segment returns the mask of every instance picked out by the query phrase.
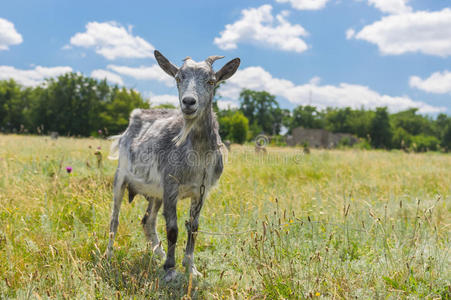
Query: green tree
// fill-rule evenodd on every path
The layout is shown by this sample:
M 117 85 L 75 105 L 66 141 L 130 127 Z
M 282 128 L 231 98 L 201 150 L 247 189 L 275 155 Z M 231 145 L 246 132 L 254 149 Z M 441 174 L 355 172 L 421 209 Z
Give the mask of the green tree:
M 443 133 L 442 139 L 441 142 L 442 147 L 443 147 L 447 150 L 445 151 L 450 151 L 451 149 L 451 124 L 448 124 Z
M 440 139 L 440 143 L 443 148 L 447 151 L 451 150 L 451 117 L 449 117 L 445 114 L 442 113 L 437 116 L 436 122 L 435 120 L 436 136 Z
M 389 115 L 386 106 L 382 108 L 377 108 L 374 117 L 371 122 L 369 134 L 371 138 L 371 143 L 373 147 L 380 148 L 390 148 L 391 144 L 392 136 L 393 135 L 389 119 Z
M 45 131 L 55 131 L 64 135 L 77 135 L 88 136 L 93 134 L 99 130 L 107 129 L 109 134 L 117 133 L 125 129 L 128 122 L 129 114 L 133 108 L 141 107 L 146 108 L 150 106 L 144 101 L 138 92 L 124 88 L 120 89 L 116 86 L 112 87 L 107 84 L 106 80 L 100 81 L 74 73 L 70 73 L 59 76 L 57 79 L 49 79 L 46 83 L 46 87 L 42 87 L 37 90 L 36 94 L 38 98 L 35 103 L 34 124 L 38 124 L 43 126 Z
M 373 119 L 374 115 L 374 111 L 361 109 L 353 109 L 349 107 L 343 108 L 327 108 L 323 114 L 325 121 L 325 128 L 333 132 L 349 133 L 354 134 L 360 137 L 366 138 L 369 132 L 371 120 Z
M 143 100 L 140 94 L 134 90 L 130 89 L 123 88 L 121 89 L 114 89 L 112 95 L 111 100 L 106 102 L 103 107 L 103 111 L 100 113 L 101 123 L 102 123 L 101 128 L 106 128 L 109 134 L 116 134 L 121 132 L 125 130 L 129 122 L 129 118 L 130 114 L 133 109 L 138 107 L 143 108 L 149 108 L 149 104 Z
M 438 150 L 438 148 L 440 144 L 440 142 L 436 137 L 428 135 L 422 134 L 418 134 L 420 135 L 413 136 L 412 139 L 412 143 L 411 147 L 412 147 L 414 151 L 419 152 L 434 151 Z
M 248 135 L 249 127 L 249 122 L 242 112 L 238 110 L 223 110 L 218 113 L 219 132 L 223 140 L 230 140 L 233 142 L 243 144 L 246 140 Z
M 304 106 L 300 105 L 293 109 L 292 116 L 290 121 L 288 125 L 289 131 L 297 127 L 310 128 L 324 128 L 324 123 L 321 112 L 317 110 L 317 108 L 313 106 L 309 105 Z
M 333 132 L 352 133 L 352 129 L 351 124 L 349 117 L 351 113 L 351 107 L 347 107 L 345 108 L 327 108 L 325 114 L 326 125 L 326 129 L 327 129 Z
M 109 88 L 105 81 L 98 84 L 96 80 L 74 73 L 70 73 L 59 76 L 57 79 L 50 79 L 46 81 L 47 86 L 40 94 L 39 105 L 43 113 L 37 116 L 37 122 L 44 125 L 45 130 L 50 131 L 56 131 L 61 134 L 89 136 L 92 131 L 102 128 L 99 116 L 102 110 L 102 101 L 106 102 L 109 92 Z
M 248 120 L 254 136 L 260 132 L 253 131 L 259 127 L 264 132 L 268 134 L 279 134 L 281 128 L 284 113 L 280 108 L 278 103 L 275 99 L 275 96 L 265 91 L 256 91 L 245 89 L 240 93 L 240 109 Z
M 394 129 L 393 135 L 392 142 L 391 144 L 393 148 L 400 149 L 406 149 L 410 147 L 412 142 L 412 136 L 405 130 L 401 127 L 399 127 Z
M 0 128 L 9 131 L 19 131 L 31 127 L 28 116 L 30 110 L 31 104 L 27 96 L 30 93 L 31 89 L 24 89 L 12 79 L 7 81 L 0 81 Z
M 402 127 L 406 132 L 412 135 L 418 135 L 422 133 L 428 135 L 434 135 L 434 131 L 433 124 L 432 120 L 424 116 L 417 114 L 418 110 L 417 108 L 413 108 L 407 110 L 396 113 L 391 115 L 391 122 L 394 128 Z

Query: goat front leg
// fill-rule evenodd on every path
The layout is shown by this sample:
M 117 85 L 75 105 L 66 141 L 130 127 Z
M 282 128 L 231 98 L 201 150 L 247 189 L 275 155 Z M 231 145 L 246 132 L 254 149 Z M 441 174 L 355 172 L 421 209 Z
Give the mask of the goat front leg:
M 196 276 L 201 276 L 201 273 L 197 271 L 197 269 L 194 263 L 194 253 L 195 241 L 198 229 L 199 219 L 200 212 L 203 205 L 204 199 L 205 197 L 200 197 L 192 198 L 191 202 L 190 215 L 190 219 L 185 223 L 188 235 L 188 237 L 183 264 L 185 267 L 187 272 L 192 274 Z
M 168 244 L 166 260 L 164 264 L 164 269 L 166 272 L 164 279 L 167 282 L 172 280 L 176 277 L 175 262 L 175 253 L 176 245 L 178 234 L 177 217 L 177 213 L 176 209 L 178 192 L 178 187 L 172 185 L 168 187 L 165 186 L 164 192 L 163 203 L 164 207 L 163 210 L 163 214 L 165 218 L 166 224 L 166 228 Z
M 124 176 L 117 170 L 114 178 L 113 195 L 113 207 L 110 225 L 109 237 L 109 241 L 106 253 L 107 258 L 110 259 L 112 255 L 115 236 L 117 232 L 119 221 L 119 214 L 124 193 L 125 187 Z

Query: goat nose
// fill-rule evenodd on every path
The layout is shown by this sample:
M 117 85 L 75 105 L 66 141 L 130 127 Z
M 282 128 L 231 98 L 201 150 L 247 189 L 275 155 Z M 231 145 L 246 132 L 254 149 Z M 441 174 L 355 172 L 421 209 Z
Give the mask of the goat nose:
M 182 99 L 182 103 L 187 106 L 191 106 L 195 104 L 196 103 L 196 99 L 195 99 L 192 97 L 185 97 Z

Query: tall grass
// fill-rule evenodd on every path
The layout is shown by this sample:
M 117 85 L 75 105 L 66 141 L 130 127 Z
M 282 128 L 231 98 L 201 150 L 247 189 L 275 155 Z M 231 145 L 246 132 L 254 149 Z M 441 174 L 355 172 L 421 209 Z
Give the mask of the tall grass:
M 103 160 L 101 166 L 97 168 L 97 146 L 105 158 L 110 144 L 105 140 L 61 138 L 55 141 L 45 137 L 0 135 L 0 298 L 155 298 L 260 299 L 339 298 L 450 298 L 451 288 L 450 228 L 451 212 L 451 155 L 435 153 L 416 154 L 393 151 L 314 150 L 310 155 L 303 155 L 300 149 L 268 148 L 268 155 L 255 155 L 251 147 L 232 146 L 224 173 L 217 187 L 210 193 L 202 211 L 195 255 L 196 264 L 205 277 L 191 280 L 180 267 L 187 236 L 183 225 L 188 216 L 189 201 L 179 201 L 178 212 L 180 233 L 176 253 L 180 275 L 176 282 L 162 283 L 162 262 L 152 255 L 141 228 L 140 221 L 145 211 L 146 201 L 141 196 L 129 204 L 124 200 L 113 260 L 109 262 L 102 257 L 106 247 L 112 195 L 112 180 L 116 162 Z M 165 245 L 164 220 L 160 217 L 157 227 Z M 66 165 L 74 168 L 70 174 L 65 171 Z

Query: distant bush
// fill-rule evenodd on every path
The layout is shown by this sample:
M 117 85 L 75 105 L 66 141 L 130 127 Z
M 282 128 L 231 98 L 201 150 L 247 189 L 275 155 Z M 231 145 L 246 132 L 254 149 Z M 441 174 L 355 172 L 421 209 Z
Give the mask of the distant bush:
M 228 110 L 226 111 L 222 111 L 219 115 L 218 121 L 220 126 L 220 135 L 223 140 L 229 140 L 236 143 L 243 144 L 246 140 L 248 135 L 249 125 L 248 119 L 244 116 L 242 112 L 237 110 Z
M 409 148 L 412 142 L 412 135 L 410 135 L 407 131 L 400 127 L 399 127 L 395 129 L 392 140 L 392 144 L 393 148 L 400 149 L 404 149 Z
M 439 149 L 440 142 L 436 137 L 432 136 L 427 136 L 423 134 L 419 134 L 421 135 L 413 136 L 412 138 L 412 142 L 411 146 L 412 150 L 418 152 L 435 151 Z
M 338 147 L 341 148 L 345 148 L 350 146 L 351 145 L 351 141 L 349 137 L 345 137 L 341 139 L 340 140 L 338 144 Z
M 286 138 L 284 136 L 280 135 L 273 135 L 275 136 L 271 136 L 270 141 L 270 145 L 275 146 L 286 146 Z
M 370 150 L 372 148 L 370 143 L 365 139 L 360 139 L 360 141 L 352 146 L 352 148 L 357 149 L 366 150 Z

